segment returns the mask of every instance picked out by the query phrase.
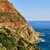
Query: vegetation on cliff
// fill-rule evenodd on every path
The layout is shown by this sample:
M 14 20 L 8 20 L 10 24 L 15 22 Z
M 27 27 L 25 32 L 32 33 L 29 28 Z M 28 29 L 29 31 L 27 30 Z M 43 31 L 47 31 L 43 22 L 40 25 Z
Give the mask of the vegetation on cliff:
M 43 50 L 37 47 L 35 44 L 31 43 L 24 38 L 22 37 L 16 32 L 17 30 L 16 28 L 11 28 L 10 26 L 9 29 L 4 27 L 0 28 L 0 50 L 3 50 L 4 49 L 4 50 Z M 20 29 L 18 28 L 18 29 Z
M 38 37 L 41 36 L 39 32 L 35 32 L 32 27 L 28 25 L 26 20 L 25 19 L 14 7 L 12 3 L 11 3 L 7 0 L 0 0 L 0 50 L 4 50 L 2 49 L 7 50 L 43 50 L 39 48 L 35 45 L 36 42 L 40 42 L 42 40 Z M 16 27 L 17 27 L 17 28 L 16 29 Z
M 12 3 L 11 3 L 7 0 L 0 0 L 0 23 L 5 23 L 3 25 L 11 25 L 11 24 L 15 26 L 18 25 L 24 25 L 22 26 L 27 25 L 27 21 L 25 19 L 14 7 Z M 8 23 L 9 24 L 7 24 L 7 23 Z M 1 25 L 0 24 L 0 26 L 1 26 Z

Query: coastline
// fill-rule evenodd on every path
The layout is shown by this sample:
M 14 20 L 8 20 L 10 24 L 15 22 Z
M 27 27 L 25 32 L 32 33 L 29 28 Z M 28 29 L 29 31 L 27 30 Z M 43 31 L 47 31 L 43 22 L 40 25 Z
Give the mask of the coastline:
M 20 28 L 2 27 L 2 28 L 0 28 L 0 32 L 2 36 L 2 34 L 5 34 L 5 35 L 3 35 L 5 37 L 6 34 L 6 37 L 8 37 L 8 40 L 10 40 L 9 42 L 7 42 L 7 40 L 6 40 L 7 45 L 5 46 L 5 44 L 3 44 L 1 42 L 2 46 L 0 47 L 0 49 L 3 49 L 4 48 L 4 50 L 6 50 L 6 47 L 8 49 L 7 45 L 9 46 L 9 44 L 8 43 L 11 42 L 10 45 L 12 45 L 10 48 L 10 50 L 12 49 L 15 49 L 18 50 L 19 49 L 19 50 L 21 49 L 24 50 L 25 48 L 29 50 L 36 50 L 37 49 L 37 50 L 43 50 L 39 48 L 36 46 L 35 42 L 41 42 L 41 39 L 38 37 L 42 35 L 39 32 L 35 32 L 33 29 L 30 25 L 28 25 L 24 27 L 19 27 Z M 11 43 L 13 43 L 15 46 L 18 46 L 14 48 L 11 48 L 13 46 Z M 11 41 L 13 39 L 13 41 Z M 14 43 L 16 41 L 16 43 Z M 3 48 L 1 48 L 1 47 L 3 47 Z M 5 43 L 5 40 L 4 43 Z M 9 39 L 9 38 L 11 38 Z M 17 39 L 15 40 L 15 39 Z M 24 47 L 26 47 L 24 48 Z M 10 39 L 11 39 L 11 40 Z M 3 41 L 3 40 L 2 40 Z M 14 41 L 14 42 L 13 42 Z M 4 46 L 3 46 L 4 45 Z M 19 48 L 18 48 L 19 47 Z M 21 47 L 21 48 L 20 47 Z M 19 49 L 20 48 L 20 49 Z

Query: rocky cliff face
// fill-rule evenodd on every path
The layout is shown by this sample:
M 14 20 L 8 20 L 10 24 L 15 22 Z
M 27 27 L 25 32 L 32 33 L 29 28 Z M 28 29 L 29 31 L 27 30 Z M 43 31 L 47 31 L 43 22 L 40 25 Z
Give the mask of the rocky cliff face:
M 7 0 L 0 0 L 1 1 L 9 1 Z
M 41 33 L 37 32 L 35 32 L 33 28 L 29 25 L 28 25 L 26 20 L 25 19 L 14 7 L 12 3 L 11 3 L 7 0 L 0 0 L 0 50 L 4 50 L 2 49 L 7 50 L 41 50 L 41 49 L 37 47 L 34 43 L 39 42 L 42 40 L 38 37 L 41 36 Z
M 27 21 L 25 19 L 14 7 L 12 3 L 11 3 L 7 0 L 0 0 L 0 23 L 3 23 L 1 24 L 0 25 L 0 27 L 5 25 L 6 26 L 10 26 L 10 24 L 13 28 L 15 26 L 20 27 L 27 25 Z M 20 25 L 21 26 L 19 26 L 19 25 Z
M 35 32 L 33 28 L 29 25 L 27 25 L 27 26 L 19 28 L 17 30 L 18 35 L 26 39 L 27 39 L 28 42 L 33 43 L 40 42 L 42 40 L 38 37 L 41 36 L 41 33 L 37 32 Z
M 6 28 L 4 27 L 0 28 L 0 50 L 4 50 L 2 49 L 7 50 L 43 50 L 39 48 L 35 45 L 36 42 L 40 42 L 41 41 L 40 37 L 39 39 L 40 33 L 34 31 L 32 27 L 28 25 L 28 26 L 17 28 L 10 28 L 12 27 Z

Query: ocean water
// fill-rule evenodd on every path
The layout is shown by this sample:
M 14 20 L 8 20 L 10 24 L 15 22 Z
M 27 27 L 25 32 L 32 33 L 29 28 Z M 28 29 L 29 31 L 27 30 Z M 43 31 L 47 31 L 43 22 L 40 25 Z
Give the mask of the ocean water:
M 44 50 L 50 50 L 50 21 L 28 21 L 28 24 L 32 26 L 34 30 L 43 34 L 42 37 L 40 37 L 42 40 L 43 41 L 36 44 L 37 46 L 38 47 Z

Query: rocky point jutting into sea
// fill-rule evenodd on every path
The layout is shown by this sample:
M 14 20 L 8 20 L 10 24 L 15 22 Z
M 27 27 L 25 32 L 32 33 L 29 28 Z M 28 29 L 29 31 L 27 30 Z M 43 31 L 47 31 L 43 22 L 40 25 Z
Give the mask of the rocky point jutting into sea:
M 35 32 L 33 28 L 29 25 L 28 24 L 24 17 L 15 9 L 12 3 L 11 3 L 7 0 L 0 0 L 0 50 L 4 50 L 2 49 L 7 50 L 43 50 L 39 48 L 34 44 L 41 41 L 42 40 L 38 37 L 41 36 L 41 33 L 37 32 Z

